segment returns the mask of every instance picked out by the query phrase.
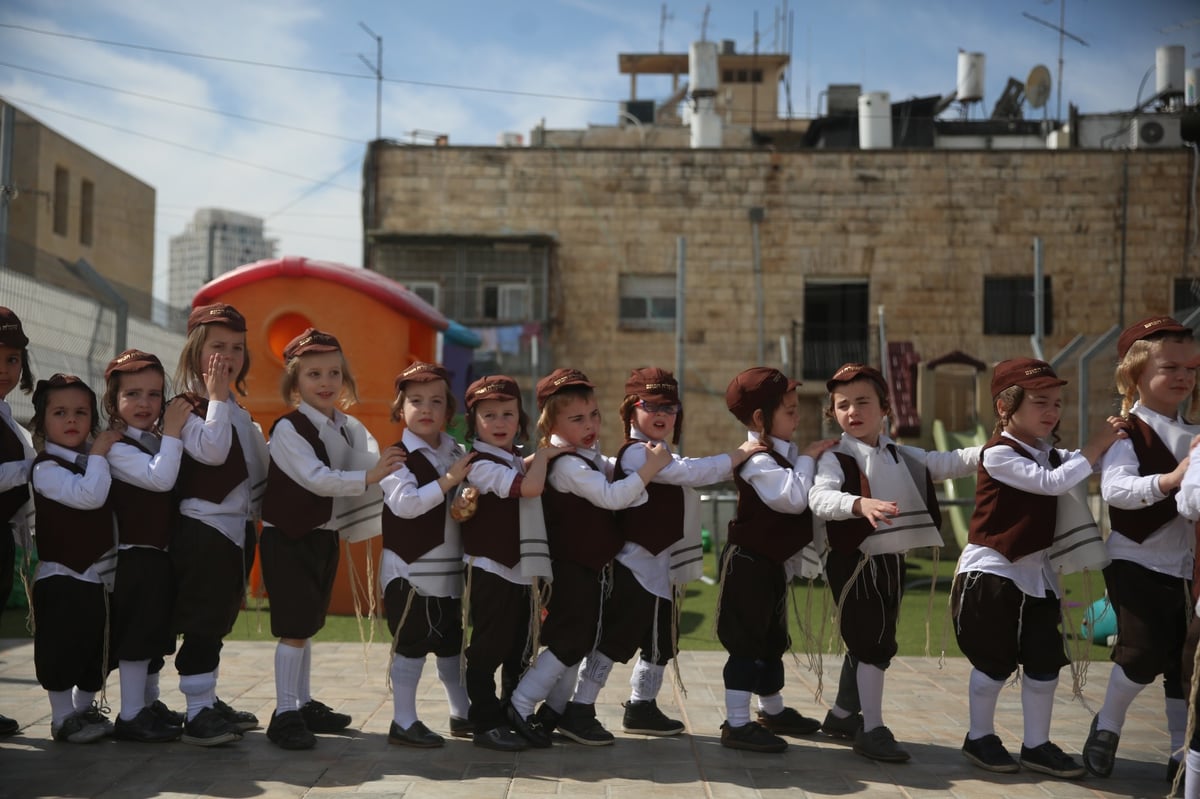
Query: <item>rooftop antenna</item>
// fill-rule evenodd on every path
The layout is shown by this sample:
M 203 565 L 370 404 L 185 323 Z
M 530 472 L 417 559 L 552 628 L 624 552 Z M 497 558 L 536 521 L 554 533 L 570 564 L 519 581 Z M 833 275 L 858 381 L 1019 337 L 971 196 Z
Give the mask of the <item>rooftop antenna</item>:
M 1057 31 L 1059 35 L 1058 71 L 1057 80 L 1057 99 L 1056 120 L 1061 120 L 1062 80 L 1064 60 L 1063 56 L 1064 38 L 1070 38 L 1086 47 L 1088 43 L 1081 38 L 1065 30 L 1065 0 L 1060 0 L 1060 23 L 1056 25 L 1026 12 L 1021 12 L 1024 17 Z
M 1051 91 L 1051 77 L 1048 68 L 1040 64 L 1033 67 L 1028 76 L 1024 86 L 1025 97 L 1031 108 L 1036 109 L 1044 107 L 1049 98 Z
M 377 85 L 376 98 L 376 140 L 381 139 L 381 104 L 382 82 L 382 37 L 374 32 L 364 23 L 360 21 L 359 26 L 376 41 L 376 59 L 373 63 L 360 53 L 359 57 L 375 76 Z
M 673 15 L 668 13 L 668 8 L 666 2 L 661 5 L 660 25 L 658 45 L 659 54 L 664 52 L 664 33 L 667 22 L 674 19 Z
M 703 13 L 701 29 L 701 41 L 707 41 L 707 29 L 711 8 L 710 4 L 706 4 Z

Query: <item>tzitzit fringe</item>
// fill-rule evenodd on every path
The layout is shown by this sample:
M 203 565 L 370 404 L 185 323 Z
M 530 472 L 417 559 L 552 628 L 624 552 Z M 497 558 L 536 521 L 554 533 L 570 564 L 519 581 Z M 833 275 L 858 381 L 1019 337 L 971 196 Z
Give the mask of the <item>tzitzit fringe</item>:
M 729 571 L 732 567 L 732 560 L 738 549 L 737 545 L 728 544 L 723 554 L 718 572 L 719 581 L 717 598 L 711 634 L 714 641 L 719 638 L 718 630 L 724 591 Z
M 387 673 L 385 679 L 385 689 L 391 694 L 393 687 L 391 679 L 391 668 L 395 658 L 401 632 L 407 619 L 416 596 L 416 588 L 410 584 L 408 586 L 408 595 L 401 615 L 393 635 L 389 655 Z
M 36 624 L 32 592 L 33 588 L 32 573 L 33 569 L 32 560 L 31 546 L 23 546 L 20 568 L 20 577 L 27 603 L 26 628 L 32 636 L 36 630 Z
M 931 653 L 931 626 L 938 580 L 938 568 L 940 556 L 940 547 L 932 547 L 932 572 L 925 624 L 925 638 L 924 655 L 927 659 Z
M 461 638 L 459 656 L 459 684 L 465 686 L 465 674 L 467 667 L 465 653 L 468 637 L 465 633 L 469 628 L 471 595 L 472 590 L 474 565 L 475 556 L 469 556 L 466 566 L 463 592 L 460 606 L 461 614 L 461 628 L 464 632 Z
M 98 705 L 102 713 L 107 713 L 109 709 L 106 696 L 107 680 L 110 673 L 110 646 L 112 617 L 109 593 L 106 587 L 101 583 L 102 592 L 104 599 L 105 612 L 104 637 L 102 648 L 102 668 L 103 678 Z
M 1073 646 L 1070 633 L 1074 628 L 1074 622 L 1069 612 L 1064 591 L 1059 600 L 1062 634 L 1065 649 L 1069 658 L 1072 677 L 1072 698 L 1078 699 L 1089 712 L 1093 712 L 1083 695 L 1083 689 L 1086 684 L 1088 668 L 1090 664 L 1091 639 L 1076 639 Z M 1085 596 L 1089 606 L 1091 598 L 1091 589 L 1090 570 L 1084 568 L 1083 575 Z M 1061 585 L 1062 571 L 1060 567 L 1059 576 Z
M 800 614 L 793 581 L 788 581 L 786 588 L 789 596 L 792 613 L 795 616 L 802 643 L 802 649 L 809 672 L 816 672 L 820 682 L 821 666 L 814 668 L 813 647 L 813 640 L 809 623 L 812 619 L 804 617 Z M 789 634 L 789 648 L 794 662 L 798 668 L 802 667 L 800 658 L 792 645 Z M 811 578 L 808 582 L 809 599 L 811 598 L 812 582 Z
M 539 576 L 531 578 L 530 595 L 530 614 L 527 639 L 526 659 L 530 667 L 536 664 L 539 652 L 543 609 L 548 606 L 552 590 L 552 583 L 543 581 Z
M 864 553 L 860 553 L 859 560 L 839 595 L 834 612 L 835 630 L 840 630 L 841 616 L 850 591 L 854 588 L 857 581 L 872 559 Z M 839 650 L 845 647 L 839 634 Z
M 1188 706 L 1187 721 L 1183 745 L 1180 750 L 1170 754 L 1182 754 L 1180 766 L 1173 779 L 1170 790 L 1167 794 L 1167 798 L 1179 795 L 1179 790 L 1186 771 L 1186 759 L 1189 743 L 1195 734 L 1197 723 L 1196 706 L 1198 691 L 1200 684 L 1200 646 L 1197 646 L 1192 661 L 1192 672 L 1188 695 Z M 1191 607 L 1191 596 L 1189 592 L 1189 607 Z
M 363 648 L 362 656 L 365 675 L 369 673 L 369 645 L 373 642 L 375 634 L 375 616 L 377 605 L 372 589 L 373 581 L 373 563 L 370 540 L 367 540 L 367 584 L 366 588 L 368 629 L 364 631 L 364 619 L 362 594 L 362 588 L 359 582 L 350 542 L 344 541 L 347 564 L 347 569 L 356 623 Z
M 672 584 L 672 591 L 673 599 L 671 611 L 671 638 L 672 652 L 671 659 L 675 683 L 683 698 L 687 698 L 687 691 L 683 681 L 678 660 L 679 648 L 679 637 L 682 609 L 682 604 L 686 594 L 686 584 Z M 654 618 L 657 626 L 657 611 Z M 657 637 L 655 633 L 655 639 L 657 647 Z
M 955 587 L 960 576 L 959 569 L 962 553 L 960 552 L 956 562 L 950 590 L 947 601 L 946 610 L 943 620 L 938 666 L 939 670 L 944 669 L 949 633 L 950 620 L 955 619 L 953 612 L 953 599 Z M 965 600 L 966 585 L 964 585 L 963 599 Z

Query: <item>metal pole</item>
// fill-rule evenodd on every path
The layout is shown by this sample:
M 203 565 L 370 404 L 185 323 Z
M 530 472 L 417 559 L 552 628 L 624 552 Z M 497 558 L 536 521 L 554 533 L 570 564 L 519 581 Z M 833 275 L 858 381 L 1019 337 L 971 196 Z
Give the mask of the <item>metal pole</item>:
M 684 372 L 685 364 L 685 299 L 686 277 L 686 239 L 680 235 L 677 239 L 676 258 L 677 262 L 676 283 L 676 296 L 675 337 L 676 350 L 675 361 L 675 376 L 678 384 L 679 396 L 683 399 L 685 386 Z M 677 446 L 677 451 L 682 455 L 684 442 L 684 437 L 682 431 Z
M 757 326 L 757 365 L 765 365 L 765 319 L 760 236 L 760 225 L 765 215 L 764 209 L 760 207 L 753 207 L 748 211 L 752 227 L 753 266 L 756 300 Z
M 1036 236 L 1033 243 L 1034 259 L 1033 294 L 1034 317 L 1033 324 L 1033 333 L 1031 337 L 1031 344 L 1034 357 L 1040 360 L 1044 360 L 1043 350 L 1044 332 L 1044 302 L 1043 253 L 1042 240 Z
M 9 218 L 8 208 L 10 200 L 16 197 L 16 189 L 12 175 L 12 156 L 15 113 L 10 105 L 3 103 L 0 107 L 0 267 L 7 266 L 6 256 Z
M 887 347 L 885 306 L 881 304 L 877 306 L 880 369 L 881 373 L 886 381 L 890 381 Z
M 382 86 L 382 37 L 369 28 L 366 24 L 360 21 L 359 25 L 366 33 L 376 40 L 377 50 L 375 63 L 373 64 L 360 55 L 359 56 L 375 74 L 377 87 L 376 96 L 376 140 L 381 139 L 381 108 Z

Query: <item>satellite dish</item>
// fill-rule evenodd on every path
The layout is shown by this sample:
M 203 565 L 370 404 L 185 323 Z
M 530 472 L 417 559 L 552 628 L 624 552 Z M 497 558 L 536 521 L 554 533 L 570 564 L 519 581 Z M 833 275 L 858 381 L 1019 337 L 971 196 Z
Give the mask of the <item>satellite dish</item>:
M 1051 75 L 1047 67 L 1043 65 L 1037 65 L 1031 70 L 1025 84 L 1025 96 L 1031 108 L 1038 108 L 1043 107 L 1051 95 Z

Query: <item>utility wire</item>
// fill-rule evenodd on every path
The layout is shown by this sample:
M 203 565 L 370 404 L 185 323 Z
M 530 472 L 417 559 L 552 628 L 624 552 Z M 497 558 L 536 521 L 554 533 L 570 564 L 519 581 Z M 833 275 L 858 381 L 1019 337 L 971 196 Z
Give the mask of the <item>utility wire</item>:
M 275 211 L 267 215 L 263 218 L 264 222 L 282 214 L 283 212 L 296 205 L 325 186 L 330 184 L 332 180 L 360 162 L 360 158 L 356 157 L 344 165 L 336 170 L 321 182 L 315 184 L 302 192 L 296 197 Z
M 62 32 L 45 30 L 11 23 L 0 23 L 0 28 L 16 30 L 42 35 L 169 55 L 296 72 L 360 80 L 376 80 L 377 76 L 274 63 L 238 58 L 191 52 L 90 37 Z M 462 91 L 617 105 L 620 101 L 609 99 L 463 85 L 383 77 L 384 82 L 397 84 Z
M 358 144 L 366 144 L 364 140 L 321 131 L 314 130 L 239 114 L 214 108 L 191 104 L 162 97 L 119 88 L 83 79 L 58 74 L 35 68 L 20 65 L 0 60 L 0 66 L 40 75 L 82 85 L 207 113 L 327 138 Z

